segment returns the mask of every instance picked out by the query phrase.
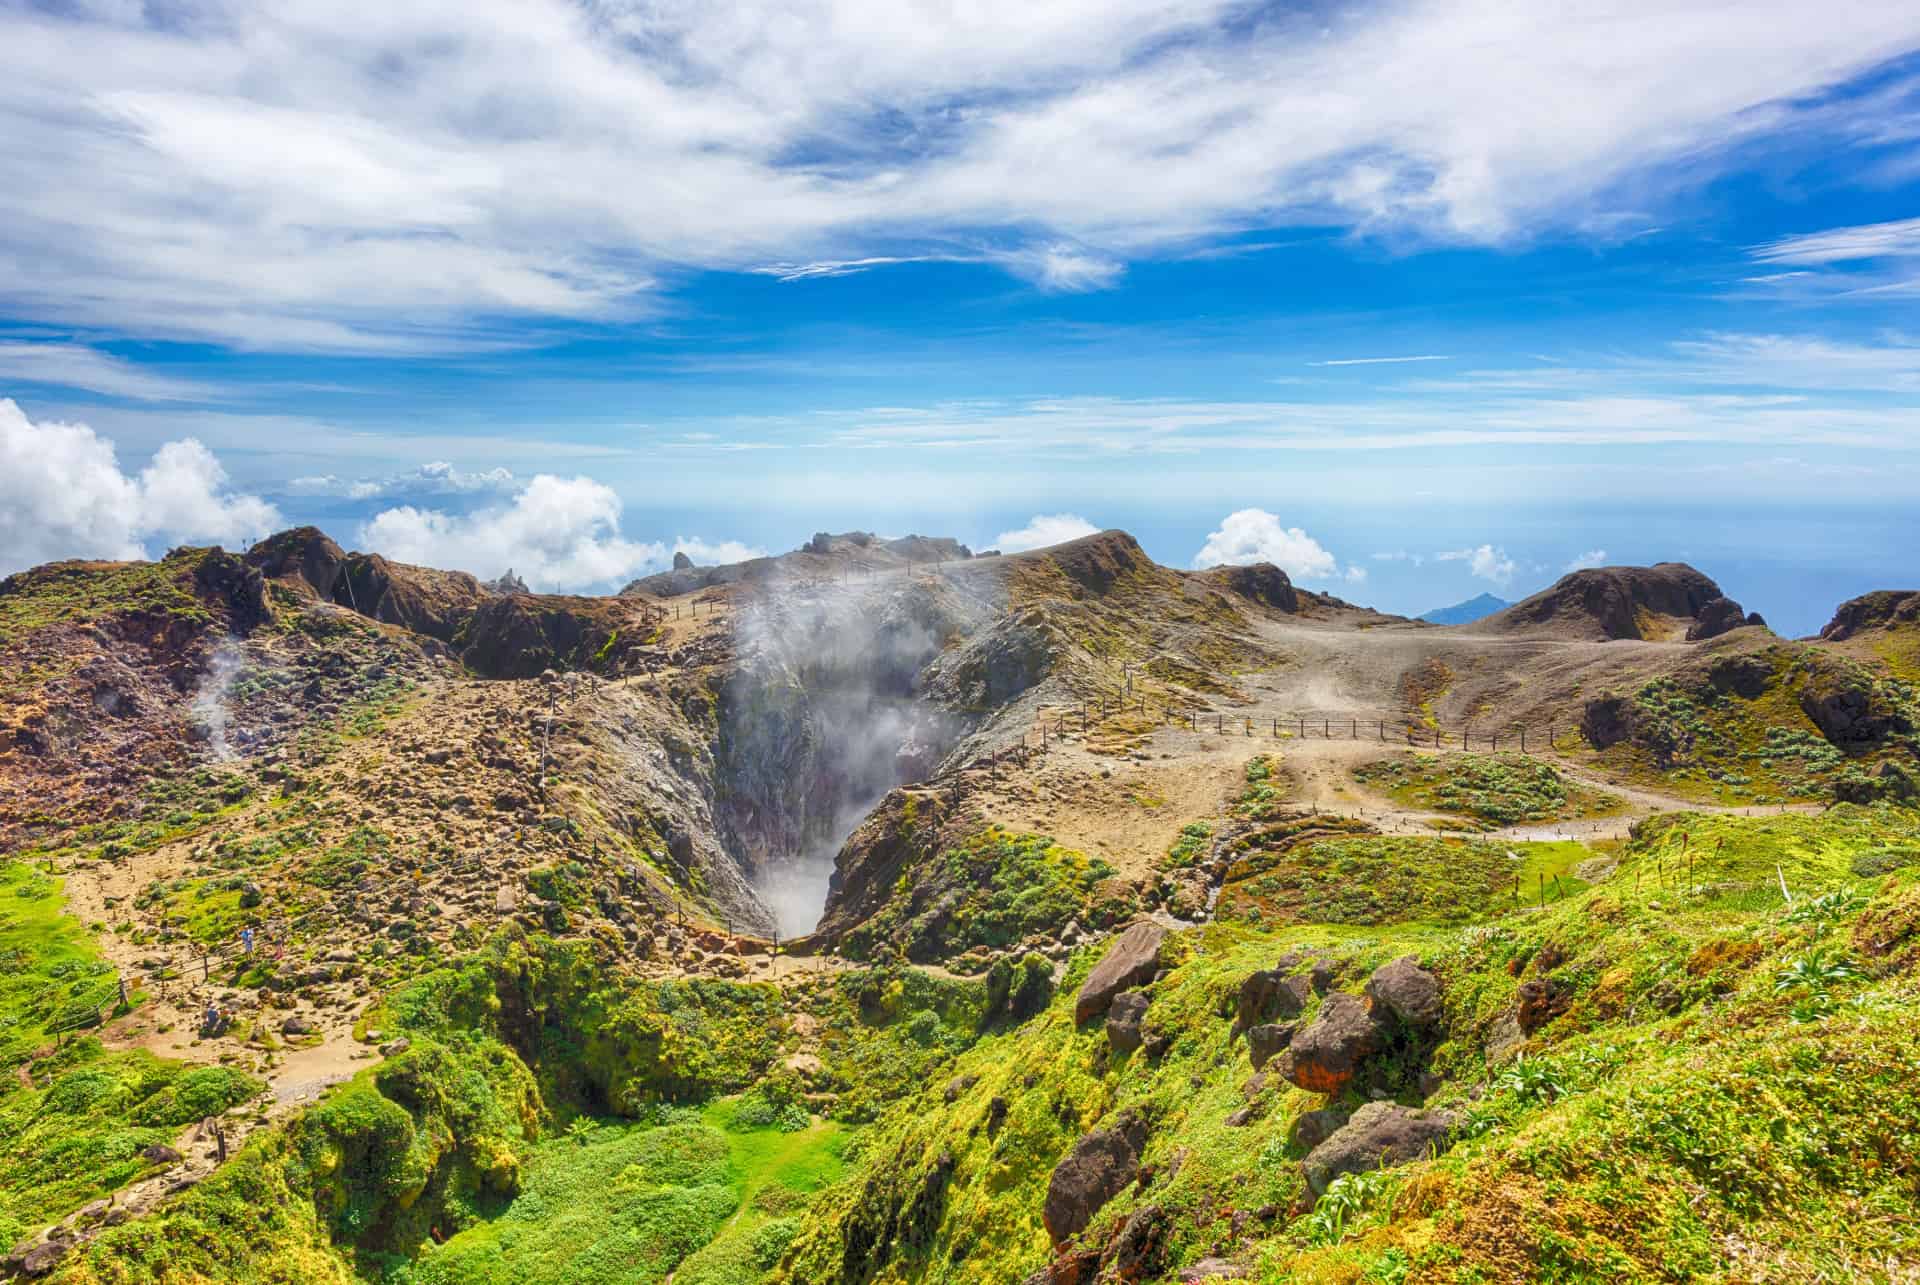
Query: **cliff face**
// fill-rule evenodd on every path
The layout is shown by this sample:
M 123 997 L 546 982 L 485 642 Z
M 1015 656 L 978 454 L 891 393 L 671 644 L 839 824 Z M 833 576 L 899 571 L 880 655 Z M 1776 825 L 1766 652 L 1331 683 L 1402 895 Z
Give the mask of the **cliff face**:
M 1758 616 L 1744 613 L 1739 604 L 1726 597 L 1713 579 L 1683 563 L 1662 563 L 1649 567 L 1612 567 L 1576 571 L 1560 579 L 1552 587 L 1464 628 L 1470 632 L 1602 641 L 1632 639 L 1652 641 L 1703 640 L 1742 626 L 1765 624 Z

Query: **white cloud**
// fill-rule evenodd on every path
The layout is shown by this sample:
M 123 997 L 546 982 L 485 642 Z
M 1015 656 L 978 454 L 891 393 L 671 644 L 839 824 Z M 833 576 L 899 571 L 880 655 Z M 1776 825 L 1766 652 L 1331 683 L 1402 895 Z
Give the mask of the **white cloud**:
M 736 541 L 710 542 L 699 538 L 677 537 L 672 548 L 672 553 L 683 553 L 697 565 L 705 566 L 728 565 L 767 556 L 765 549 Z
M 1369 576 L 1365 567 L 1357 565 L 1348 565 L 1342 576 L 1349 583 L 1358 585 L 1365 582 Z
M 1436 561 L 1466 561 L 1471 575 L 1503 586 L 1509 584 L 1518 570 L 1517 564 L 1501 549 L 1488 543 L 1474 548 L 1440 552 L 1433 555 Z
M 518 488 L 515 475 L 503 466 L 465 473 L 446 461 L 430 461 L 414 469 L 380 478 L 345 479 L 333 474 L 310 475 L 293 478 L 286 486 L 294 494 L 335 495 L 354 500 L 365 500 L 383 497 L 419 497 L 504 492 Z
M 236 546 L 270 532 L 281 520 L 272 506 L 257 497 L 228 491 L 226 473 L 207 447 L 192 438 L 164 443 L 137 477 L 121 472 L 112 442 L 82 424 L 33 421 L 10 399 L 0 399 L 0 573 L 63 558 L 133 559 L 148 556 L 147 541 L 161 538 L 169 543 L 202 540 Z
M 117 357 L 86 346 L 68 343 L 0 341 L 0 381 L 11 383 L 39 383 L 79 389 L 141 401 L 186 401 L 213 398 L 217 391 L 207 384 L 152 373 Z
M 1586 569 L 1592 569 L 1606 565 L 1607 553 L 1605 549 L 1595 549 L 1581 554 L 1567 563 L 1563 570 L 1568 573 Z
M 1371 556 L 1373 560 L 1385 562 L 1407 562 L 1416 566 L 1423 565 L 1426 560 L 1425 555 L 1402 550 L 1394 551 L 1375 552 Z
M 1824 265 L 1839 262 L 1890 257 L 1920 257 L 1920 217 L 1904 220 L 1837 228 L 1806 234 L 1785 237 L 1754 247 L 1752 257 L 1768 263 Z
M 54 322 L 279 349 L 414 351 L 518 342 L 526 318 L 624 318 L 644 312 L 664 275 L 686 268 L 747 270 L 778 261 L 804 277 L 919 257 L 989 259 L 1049 290 L 1110 286 L 1132 258 L 1203 252 L 1207 241 L 1261 227 L 1336 227 L 1403 242 L 1513 243 L 1554 230 L 1612 239 L 1652 223 L 1665 196 L 1714 176 L 1767 137 L 1871 139 L 1889 112 L 1873 95 L 1828 92 L 1912 52 L 1920 36 L 1914 5 L 1839 0 L 1810 24 L 1798 0 L 1624 0 L 1599 19 L 1582 7 L 1457 0 L 1250 12 L 1239 0 L 997 0 L 913 7 L 911 22 L 871 0 L 784 0 L 579 4 L 558 0 L 443 0 L 351 10 L 319 0 L 208 0 L 189 6 L 10 6 L 0 11 L 0 311 Z M 1783 244 L 1766 252 L 1782 263 L 1855 249 Z
M 1004 553 L 1013 553 L 1048 547 L 1097 533 L 1101 529 L 1079 515 L 1068 513 L 1036 515 L 1022 528 L 1003 532 L 994 538 L 989 547 L 997 549 Z
M 617 587 L 618 583 L 666 565 L 670 554 L 662 543 L 627 540 L 621 533 L 622 502 L 612 489 L 583 475 L 569 479 L 544 474 L 534 477 L 510 503 L 461 515 L 407 505 L 382 510 L 361 527 L 360 543 L 397 561 L 462 570 L 492 578 L 511 566 L 534 590 L 576 590 Z
M 1305 580 L 1326 580 L 1339 573 L 1338 560 L 1303 529 L 1283 526 L 1277 515 L 1252 507 L 1229 514 L 1210 535 L 1191 563 L 1197 569 L 1221 565 L 1243 565 L 1267 561 L 1286 571 L 1291 578 Z
M 1125 265 L 1116 258 L 1062 242 L 991 254 L 989 260 L 1000 264 L 1008 270 L 1048 291 L 1058 293 L 1078 293 L 1110 288 L 1124 275 Z

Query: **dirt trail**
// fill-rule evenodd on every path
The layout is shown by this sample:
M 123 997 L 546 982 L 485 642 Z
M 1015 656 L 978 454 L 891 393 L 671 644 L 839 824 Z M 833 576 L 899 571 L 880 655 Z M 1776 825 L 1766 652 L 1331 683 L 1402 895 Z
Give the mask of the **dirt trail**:
M 1030 768 L 971 796 L 980 820 L 1019 830 L 1049 834 L 1062 844 L 1105 859 L 1124 875 L 1137 878 L 1154 870 L 1187 822 L 1222 818 L 1245 789 L 1244 764 L 1258 753 L 1278 756 L 1282 772 L 1275 784 L 1299 807 L 1360 818 L 1386 834 L 1431 836 L 1446 814 L 1407 806 L 1356 781 L 1353 771 L 1366 763 L 1398 754 L 1446 755 L 1466 753 L 1458 743 L 1409 747 L 1395 735 L 1392 718 L 1382 740 L 1378 715 L 1370 738 L 1364 716 L 1350 715 L 1326 737 L 1310 717 L 1307 737 L 1297 736 L 1299 705 L 1278 705 L 1277 694 L 1345 702 L 1354 695 L 1335 677 L 1298 675 L 1286 669 L 1242 676 L 1244 687 L 1262 697 L 1259 705 L 1229 707 L 1214 718 L 1200 717 L 1198 729 L 1164 723 L 1139 738 L 1133 750 L 1118 755 L 1097 750 L 1116 739 L 1103 719 L 1091 719 L 1084 734 L 1072 716 Z M 1535 755 L 1551 762 L 1565 778 L 1623 801 L 1618 814 L 1507 827 L 1488 833 L 1515 840 L 1563 838 L 1589 840 L 1625 838 L 1634 824 L 1661 811 L 1769 815 L 1818 812 L 1821 804 L 1721 806 L 1610 780 L 1546 751 Z M 1590 649 L 1614 644 L 1491 640 L 1509 646 Z M 1392 665 L 1405 658 L 1391 641 L 1378 649 Z

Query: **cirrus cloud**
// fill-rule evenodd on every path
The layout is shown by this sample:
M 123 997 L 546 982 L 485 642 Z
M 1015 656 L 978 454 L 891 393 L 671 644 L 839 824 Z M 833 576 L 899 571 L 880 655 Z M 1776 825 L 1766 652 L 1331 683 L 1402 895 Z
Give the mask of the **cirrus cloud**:
M 1795 0 L 1626 0 L 1598 21 L 1579 7 L 1442 0 L 1292 11 L 1225 0 L 999 0 L 915 7 L 909 23 L 873 0 L 615 1 L 437 0 L 365 11 L 311 0 L 194 3 L 0 7 L 0 310 L 50 321 L 267 349 L 413 351 L 523 343 L 528 319 L 632 319 L 677 272 L 779 265 L 797 277 L 931 258 L 992 262 L 1048 291 L 1111 287 L 1133 259 L 1187 253 L 1258 227 L 1336 228 L 1413 243 L 1514 243 L 1556 232 L 1605 240 L 1648 226 L 1648 212 L 1770 137 L 1857 139 L 1880 111 L 1869 95 L 1836 94 L 1920 47 L 1920 11 L 1896 3 L 1831 3 L 1812 24 Z M 1887 243 L 1885 232 L 1761 247 L 1771 262 L 1826 262 Z

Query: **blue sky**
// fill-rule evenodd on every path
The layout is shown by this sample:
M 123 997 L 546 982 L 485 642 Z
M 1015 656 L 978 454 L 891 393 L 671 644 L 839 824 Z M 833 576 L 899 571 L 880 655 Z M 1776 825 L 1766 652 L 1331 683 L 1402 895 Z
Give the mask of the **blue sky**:
M 820 528 L 951 533 L 980 547 L 1122 525 L 1168 564 L 1272 556 L 1308 585 L 1411 613 L 1487 591 L 1518 598 L 1579 563 L 1689 559 L 1789 633 L 1816 629 L 1841 597 L 1919 580 L 1920 306 L 1920 11 L 1904 5 L 1748 3 L 1250 5 L 1229 0 L 932 3 L 475 0 L 405 4 L 0 3 L 0 399 L 0 571 L 57 556 L 127 556 L 313 520 L 348 544 L 492 575 L 510 563 L 541 588 L 607 589 L 687 549 L 701 559 L 792 547 Z

